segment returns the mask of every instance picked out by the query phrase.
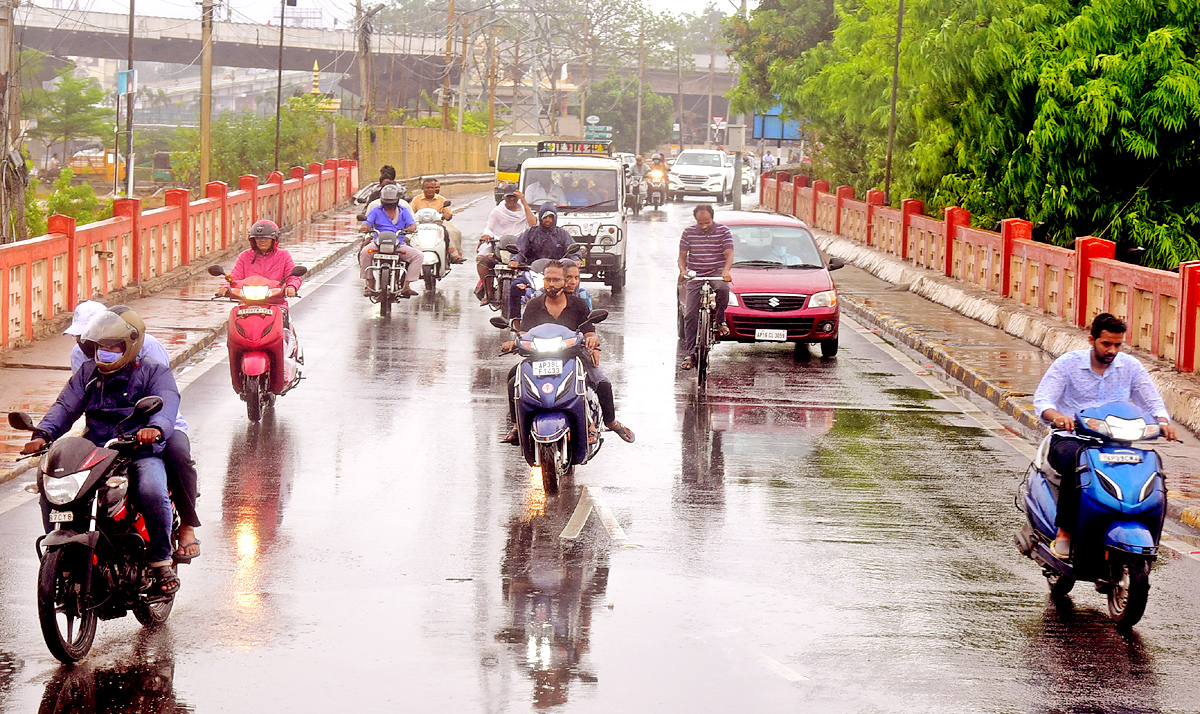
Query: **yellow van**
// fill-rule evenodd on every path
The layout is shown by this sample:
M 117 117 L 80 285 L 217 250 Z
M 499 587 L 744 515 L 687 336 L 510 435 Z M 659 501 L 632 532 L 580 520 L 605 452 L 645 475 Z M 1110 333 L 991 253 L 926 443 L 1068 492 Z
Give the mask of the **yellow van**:
M 546 138 L 537 134 L 510 134 L 499 138 L 495 157 L 488 162 L 495 170 L 496 185 L 494 189 L 494 197 L 498 204 L 503 198 L 500 185 L 519 182 L 521 166 L 526 159 L 538 156 L 537 149 L 538 142 Z

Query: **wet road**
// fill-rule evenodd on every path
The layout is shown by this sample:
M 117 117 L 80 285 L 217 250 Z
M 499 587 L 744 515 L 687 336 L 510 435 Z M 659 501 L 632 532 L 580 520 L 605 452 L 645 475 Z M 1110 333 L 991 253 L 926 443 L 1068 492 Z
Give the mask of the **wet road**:
M 147 633 L 131 618 L 101 623 L 94 652 L 81 667 L 59 667 L 41 643 L 34 604 L 36 508 L 31 502 L 0 514 L 0 712 L 462 711 L 663 712 L 1194 712 L 1200 710 L 1197 561 L 1168 556 L 1154 570 L 1148 612 L 1132 637 L 1113 631 L 1100 596 L 1081 585 L 1066 610 L 1050 604 L 1037 566 L 1017 555 L 1010 536 L 1021 521 L 1012 498 L 1024 461 L 992 414 L 963 414 L 963 402 L 935 391 L 918 366 L 846 321 L 837 360 L 796 360 L 788 346 L 717 346 L 707 402 L 694 399 L 694 373 L 675 372 L 673 287 L 676 240 L 690 206 L 634 219 L 629 287 L 619 299 L 599 285 L 585 285 L 613 316 L 602 327 L 605 367 L 617 388 L 618 416 L 638 433 L 633 446 L 609 435 L 601 452 L 558 497 L 546 498 L 516 449 L 497 442 L 504 429 L 503 380 L 514 358 L 497 355 L 501 335 L 469 293 L 475 278 L 460 266 L 435 294 L 400 303 L 387 323 L 365 299 L 351 263 L 321 276 L 293 312 L 307 356 L 306 379 L 261 426 L 249 426 L 219 353 L 199 360 L 180 377 L 200 474 L 203 557 L 182 570 L 183 588 L 167 628 Z M 488 202 L 457 217 L 467 236 L 478 235 Z M 590 513 L 573 540 L 572 514 Z M 0 486 L 0 502 L 16 488 Z

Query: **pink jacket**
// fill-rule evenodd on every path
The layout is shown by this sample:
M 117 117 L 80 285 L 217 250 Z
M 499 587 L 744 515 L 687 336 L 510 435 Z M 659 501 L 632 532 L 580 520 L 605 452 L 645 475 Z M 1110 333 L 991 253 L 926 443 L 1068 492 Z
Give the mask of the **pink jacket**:
M 251 276 L 261 276 L 271 280 L 280 281 L 285 287 L 289 286 L 294 288 L 298 291 L 301 285 L 301 277 L 289 275 L 294 268 L 294 261 L 289 252 L 277 247 L 265 256 L 252 249 L 247 249 L 240 254 L 230 276 L 232 280 L 239 281 Z

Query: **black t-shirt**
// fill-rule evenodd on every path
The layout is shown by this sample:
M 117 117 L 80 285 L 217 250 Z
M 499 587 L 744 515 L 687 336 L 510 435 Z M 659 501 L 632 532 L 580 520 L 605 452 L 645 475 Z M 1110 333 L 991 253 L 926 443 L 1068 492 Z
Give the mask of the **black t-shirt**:
M 586 321 L 590 311 L 585 300 L 575 295 L 568 295 L 566 306 L 556 319 L 546 308 L 546 295 L 541 295 L 530 300 L 526 305 L 521 321 L 521 330 L 526 331 L 541 324 L 556 323 L 569 329 L 587 333 L 596 331 L 594 325 Z

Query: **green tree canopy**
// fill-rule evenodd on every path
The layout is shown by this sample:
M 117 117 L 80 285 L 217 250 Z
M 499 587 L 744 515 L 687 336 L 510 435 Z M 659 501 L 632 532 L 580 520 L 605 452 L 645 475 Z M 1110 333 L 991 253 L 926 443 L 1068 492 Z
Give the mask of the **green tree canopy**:
M 98 138 L 112 135 L 114 111 L 101 105 L 106 95 L 94 79 L 74 76 L 74 66 L 67 66 L 57 72 L 58 80 L 54 87 L 37 94 L 37 125 L 28 132 L 31 137 L 39 140 L 49 146 L 59 142 L 68 142 L 80 138 Z
M 602 125 L 613 125 L 613 146 L 616 151 L 633 152 L 636 144 L 637 110 L 637 83 L 614 75 L 594 84 L 589 95 L 588 112 L 600 117 Z M 669 142 L 672 135 L 674 105 L 670 98 L 651 91 L 648 85 L 644 85 L 642 100 L 642 122 L 641 147 L 644 152 Z

